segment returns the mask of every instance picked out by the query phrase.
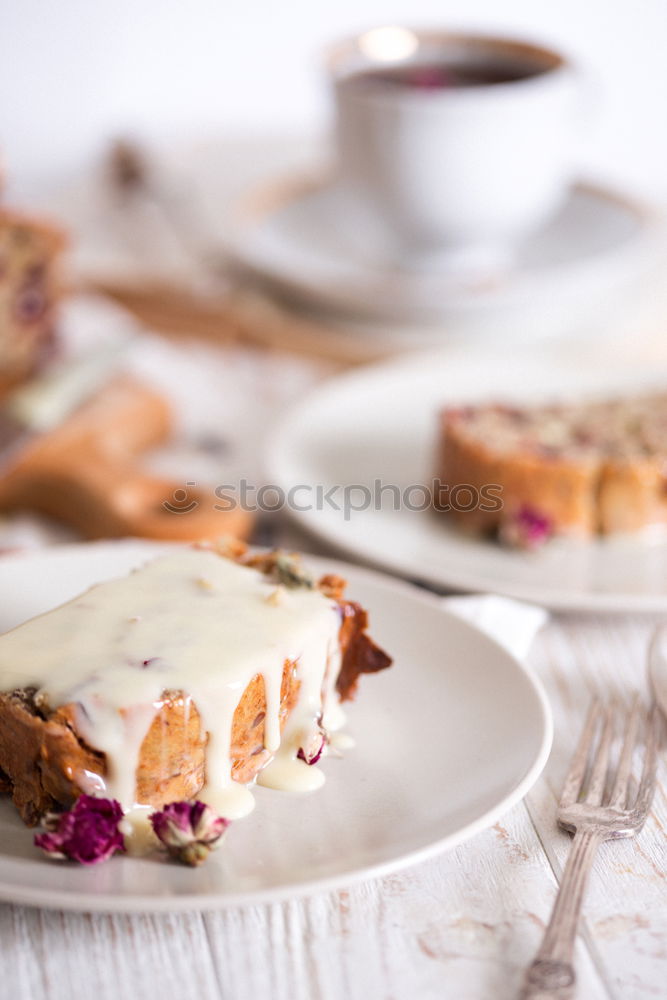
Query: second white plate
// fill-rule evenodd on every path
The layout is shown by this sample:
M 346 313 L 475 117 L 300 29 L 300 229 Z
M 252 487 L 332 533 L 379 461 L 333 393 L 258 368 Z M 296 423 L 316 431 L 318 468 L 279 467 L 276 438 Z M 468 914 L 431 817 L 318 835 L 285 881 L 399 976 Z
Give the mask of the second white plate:
M 667 537 L 621 537 L 589 542 L 554 541 L 536 553 L 513 552 L 493 542 L 466 537 L 429 509 L 425 494 L 435 475 L 434 460 L 438 411 L 446 404 L 483 399 L 533 401 L 640 391 L 644 387 L 666 388 L 667 371 L 626 358 L 606 356 L 603 367 L 595 353 L 588 364 L 580 351 L 570 357 L 556 350 L 549 356 L 542 352 L 500 355 L 440 352 L 369 368 L 331 380 L 294 408 L 273 437 L 267 450 L 270 479 L 288 495 L 290 488 L 299 487 L 287 509 L 303 526 L 342 551 L 405 576 L 446 589 L 495 592 L 543 604 L 554 609 L 578 611 L 667 611 Z M 345 486 L 352 509 L 345 510 Z

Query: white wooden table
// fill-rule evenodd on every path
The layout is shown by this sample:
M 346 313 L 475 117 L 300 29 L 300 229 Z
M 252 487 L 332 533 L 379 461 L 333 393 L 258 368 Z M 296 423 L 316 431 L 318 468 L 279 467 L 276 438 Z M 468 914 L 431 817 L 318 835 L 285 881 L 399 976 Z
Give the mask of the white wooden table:
M 504 816 L 495 826 L 454 851 L 398 874 L 335 892 L 286 903 L 179 916 L 118 916 L 71 914 L 6 905 L 0 906 L 0 997 L 24 1000 L 115 1000 L 119 997 L 168 1000 L 424 1000 L 501 1000 L 515 996 L 525 967 L 536 950 L 568 849 L 568 836 L 557 831 L 554 818 L 556 796 L 591 693 L 600 691 L 629 702 L 633 690 L 645 691 L 645 650 L 655 618 L 560 618 L 551 621 L 534 643 L 529 662 L 543 679 L 555 714 L 555 746 L 547 768 L 526 801 Z M 667 836 L 666 772 L 664 754 L 654 810 L 639 840 L 602 845 L 591 879 L 577 961 L 581 1000 L 667 996 Z

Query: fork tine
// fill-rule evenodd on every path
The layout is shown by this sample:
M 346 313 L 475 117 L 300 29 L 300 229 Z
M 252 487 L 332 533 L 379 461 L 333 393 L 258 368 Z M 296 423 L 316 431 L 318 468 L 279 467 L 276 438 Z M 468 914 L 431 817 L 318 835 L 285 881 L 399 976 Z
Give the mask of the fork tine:
M 633 752 L 636 744 L 640 710 L 639 695 L 635 694 L 620 756 L 615 780 L 609 804 L 611 808 L 624 809 L 626 805 L 629 779 L 632 767 Z
M 594 755 L 591 772 L 585 799 L 586 804 L 597 806 L 601 804 L 604 792 L 608 770 L 609 754 L 613 731 L 614 705 L 603 708 L 603 721 L 601 737 L 596 751 Z
M 652 802 L 656 782 L 657 766 L 657 754 L 662 722 L 662 717 L 658 706 L 654 702 L 648 717 L 645 756 L 636 802 L 634 808 L 637 824 L 637 830 L 641 829 L 644 823 Z
M 600 699 L 595 696 L 592 700 L 577 748 L 572 758 L 569 770 L 565 779 L 560 800 L 560 808 L 568 808 L 577 801 L 581 788 L 587 765 L 590 747 L 594 736 L 601 708 Z

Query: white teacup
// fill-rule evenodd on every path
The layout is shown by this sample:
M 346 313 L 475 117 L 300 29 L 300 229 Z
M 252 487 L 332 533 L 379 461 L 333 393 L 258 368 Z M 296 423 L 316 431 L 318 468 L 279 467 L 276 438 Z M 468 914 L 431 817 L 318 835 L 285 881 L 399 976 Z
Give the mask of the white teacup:
M 510 255 L 512 245 L 548 222 L 562 205 L 573 177 L 577 82 L 573 66 L 559 54 L 547 48 L 510 39 L 392 27 L 377 28 L 332 48 L 329 62 L 334 81 L 337 113 L 336 136 L 339 160 L 338 182 L 384 243 L 390 257 L 420 264 L 435 257 L 460 266 L 485 267 Z

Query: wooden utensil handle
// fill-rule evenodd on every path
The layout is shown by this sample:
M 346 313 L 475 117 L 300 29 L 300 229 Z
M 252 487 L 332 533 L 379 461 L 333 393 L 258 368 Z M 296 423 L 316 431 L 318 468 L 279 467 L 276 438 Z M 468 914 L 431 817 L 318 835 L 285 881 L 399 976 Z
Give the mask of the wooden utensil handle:
M 146 475 L 138 468 L 127 465 L 95 464 L 91 462 L 44 470 L 44 476 L 35 475 L 23 481 L 23 488 L 15 498 L 15 505 L 28 507 L 71 525 L 88 538 L 137 536 L 165 540 L 199 540 L 231 535 L 237 537 L 247 537 L 251 529 L 252 517 L 247 511 L 223 502 L 212 491 Z
M 193 487 L 161 479 L 152 479 L 138 473 L 134 480 L 127 477 L 122 488 L 109 495 L 108 514 L 113 516 L 122 533 L 148 538 L 172 540 L 192 540 L 213 539 L 228 535 L 245 539 L 250 535 L 253 519 L 251 514 L 237 506 L 222 505 L 212 489 Z
M 168 404 L 157 392 L 133 379 L 125 377 L 117 379 L 82 407 L 58 429 L 36 440 L 0 481 L 0 509 L 32 509 L 68 523 L 88 538 L 135 536 L 172 540 L 195 540 L 231 535 L 245 538 L 251 529 L 251 515 L 237 507 L 222 503 L 212 491 L 193 488 L 162 478 L 151 477 L 130 461 L 132 455 L 163 440 L 169 431 L 170 417 Z

